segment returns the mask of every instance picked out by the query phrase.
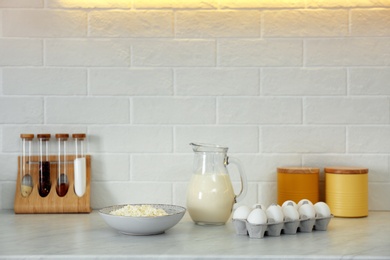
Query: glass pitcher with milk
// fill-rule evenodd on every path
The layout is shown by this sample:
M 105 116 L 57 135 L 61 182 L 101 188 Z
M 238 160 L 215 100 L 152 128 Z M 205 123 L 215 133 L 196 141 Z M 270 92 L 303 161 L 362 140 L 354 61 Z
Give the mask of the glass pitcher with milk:
M 203 144 L 191 143 L 194 153 L 194 168 L 192 177 L 187 190 L 187 209 L 192 219 L 196 224 L 203 225 L 224 225 L 230 216 L 235 202 L 239 202 L 245 197 L 247 190 L 247 182 L 245 174 L 238 160 L 227 156 L 228 148 L 217 145 L 209 144 Z M 234 192 L 227 168 L 227 164 L 234 164 L 239 171 L 241 183 L 241 190 L 237 196 Z

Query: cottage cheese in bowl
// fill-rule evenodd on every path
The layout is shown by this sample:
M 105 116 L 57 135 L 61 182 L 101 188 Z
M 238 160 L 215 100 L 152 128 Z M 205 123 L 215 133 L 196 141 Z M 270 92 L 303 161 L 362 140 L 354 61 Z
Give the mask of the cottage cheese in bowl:
M 141 217 L 149 217 L 164 216 L 168 215 L 163 208 L 156 208 L 150 205 L 126 205 L 121 208 L 112 211 L 109 213 L 116 216 L 120 216 Z
M 98 211 L 100 215 L 106 223 L 108 225 L 121 233 L 128 235 L 154 235 L 163 233 L 177 224 L 182 218 L 186 212 L 186 208 L 180 206 L 164 204 L 128 204 L 126 205 L 116 205 L 104 208 Z

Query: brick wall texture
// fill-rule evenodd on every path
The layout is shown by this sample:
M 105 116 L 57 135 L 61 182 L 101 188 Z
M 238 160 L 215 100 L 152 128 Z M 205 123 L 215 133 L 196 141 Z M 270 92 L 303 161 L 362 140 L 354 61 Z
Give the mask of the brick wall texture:
M 171 0 L 0 0 L 0 209 L 12 209 L 17 175 L 17 156 L 21 152 L 19 133 L 67 133 L 86 132 L 88 137 L 88 152 L 92 157 L 92 184 L 91 202 L 94 209 L 118 203 L 169 203 L 185 205 L 186 187 L 192 173 L 192 152 L 189 142 L 215 143 L 228 146 L 230 155 L 242 160 L 249 183 L 248 194 L 242 203 L 250 205 L 256 203 L 267 205 L 276 201 L 276 167 L 281 166 L 308 166 L 321 168 L 320 198 L 324 199 L 324 167 L 337 165 L 369 167 L 369 210 L 390 210 L 390 0 L 277 0 L 193 0 L 189 1 Z M 237 172 L 233 166 L 230 173 L 237 193 L 239 186 Z

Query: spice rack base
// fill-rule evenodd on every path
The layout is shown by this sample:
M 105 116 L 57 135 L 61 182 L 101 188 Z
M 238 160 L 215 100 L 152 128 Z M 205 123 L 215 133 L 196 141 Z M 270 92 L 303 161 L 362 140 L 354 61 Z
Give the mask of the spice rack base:
M 75 155 L 68 155 L 66 159 L 69 166 L 67 174 L 68 176 L 69 187 L 65 196 L 61 197 L 56 193 L 57 171 L 57 156 L 53 155 L 49 155 L 50 169 L 51 188 L 49 194 L 45 197 L 41 197 L 38 190 L 39 188 L 39 179 L 38 156 L 31 156 L 31 170 L 30 174 L 33 181 L 33 187 L 31 192 L 28 196 L 24 197 L 21 192 L 21 156 L 18 157 L 18 172 L 16 186 L 14 205 L 14 212 L 18 214 L 45 213 L 90 213 L 92 210 L 90 206 L 90 195 L 91 163 L 91 156 L 86 154 L 86 189 L 84 195 L 80 197 L 77 196 L 74 190 L 74 175 L 73 162 L 76 157 Z

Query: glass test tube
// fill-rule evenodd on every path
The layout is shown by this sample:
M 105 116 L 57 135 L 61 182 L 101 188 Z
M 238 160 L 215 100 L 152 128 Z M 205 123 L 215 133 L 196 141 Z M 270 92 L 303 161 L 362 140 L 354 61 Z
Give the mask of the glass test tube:
M 39 145 L 39 186 L 38 191 L 39 189 L 39 194 L 41 197 L 45 197 L 50 193 L 51 187 L 50 171 L 49 148 L 49 143 L 51 136 L 51 134 L 38 134 L 37 137 L 38 137 Z
M 22 142 L 22 151 L 20 163 L 21 163 L 20 168 L 20 181 L 21 185 L 20 189 L 21 191 L 21 195 L 24 197 L 28 197 L 32 191 L 33 187 L 33 181 L 31 173 L 31 167 L 32 147 L 32 143 L 34 138 L 34 134 L 22 134 L 20 135 Z
M 69 136 L 68 134 L 56 134 L 58 145 L 57 177 L 57 182 L 56 189 L 58 196 L 62 197 L 66 195 L 68 191 L 69 185 L 68 177 L 67 152 L 67 143 Z
M 84 152 L 85 146 L 85 142 L 86 134 L 82 133 L 80 134 L 73 134 L 72 136 L 75 141 L 75 155 L 76 157 L 74 161 L 74 190 L 76 194 L 78 197 L 82 197 L 84 194 L 86 190 L 86 160 Z

